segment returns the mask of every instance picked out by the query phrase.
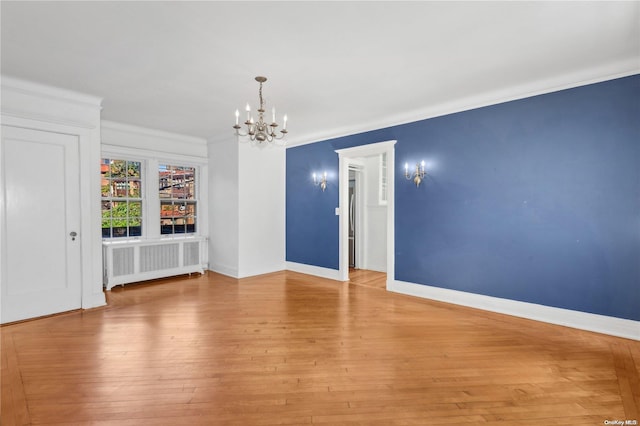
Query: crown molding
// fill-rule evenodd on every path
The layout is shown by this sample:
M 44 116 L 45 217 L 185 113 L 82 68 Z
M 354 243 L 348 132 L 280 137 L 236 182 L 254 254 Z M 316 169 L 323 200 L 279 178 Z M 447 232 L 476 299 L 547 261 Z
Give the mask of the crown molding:
M 346 126 L 313 134 L 309 134 L 298 137 L 289 137 L 285 148 L 289 148 L 362 133 L 405 124 L 498 104 L 606 81 L 633 75 L 640 74 L 640 61 L 637 57 L 626 60 L 563 74 L 552 78 L 542 79 L 500 89 L 477 94 L 443 103 L 425 108 L 391 116 L 386 119 L 367 122 L 352 126 Z

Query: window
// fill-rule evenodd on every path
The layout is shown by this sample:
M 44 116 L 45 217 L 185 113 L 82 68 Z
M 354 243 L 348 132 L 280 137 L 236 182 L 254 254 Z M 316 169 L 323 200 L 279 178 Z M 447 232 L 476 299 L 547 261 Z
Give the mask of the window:
M 141 162 L 116 159 L 102 158 L 101 163 L 102 223 L 102 238 L 131 237 L 140 236 L 142 232 L 142 195 L 141 172 Z
M 379 165 L 380 163 L 379 172 L 379 199 L 378 205 L 387 205 L 387 153 L 382 153 L 384 154 L 380 154 L 380 158 Z
M 196 233 L 196 208 L 197 204 L 196 195 L 196 171 L 194 167 L 187 167 L 159 164 L 159 171 L 160 224 L 160 234 L 173 234 Z

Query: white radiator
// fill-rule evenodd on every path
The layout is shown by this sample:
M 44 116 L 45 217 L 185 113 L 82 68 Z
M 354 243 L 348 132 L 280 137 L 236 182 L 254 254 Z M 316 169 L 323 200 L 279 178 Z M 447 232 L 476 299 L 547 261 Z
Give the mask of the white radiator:
M 204 273 L 207 262 L 207 239 L 198 236 L 172 239 L 115 241 L 103 242 L 103 285 L 108 290 L 117 285 L 195 272 Z

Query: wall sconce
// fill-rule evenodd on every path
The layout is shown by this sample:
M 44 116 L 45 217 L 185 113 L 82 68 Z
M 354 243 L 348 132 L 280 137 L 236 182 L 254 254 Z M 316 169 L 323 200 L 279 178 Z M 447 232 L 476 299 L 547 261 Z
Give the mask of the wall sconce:
M 408 180 L 413 180 L 417 187 L 418 187 L 426 175 L 425 170 L 425 161 L 420 161 L 422 162 L 416 165 L 415 171 L 411 175 L 409 172 L 409 168 L 408 163 L 405 163 L 405 178 Z
M 314 185 L 318 186 L 318 184 L 323 192 L 324 192 L 326 188 L 327 184 L 327 179 L 326 181 L 327 176 L 327 172 L 325 171 L 322 176 L 320 180 L 319 180 L 317 175 L 315 174 L 317 173 L 313 173 L 313 177 Z

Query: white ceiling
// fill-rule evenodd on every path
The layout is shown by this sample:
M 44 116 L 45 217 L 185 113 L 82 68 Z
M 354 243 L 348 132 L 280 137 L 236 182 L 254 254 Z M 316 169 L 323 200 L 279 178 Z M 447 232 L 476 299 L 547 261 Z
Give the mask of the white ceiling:
M 104 97 L 102 119 L 206 138 L 212 142 L 231 138 L 235 108 L 242 110 L 247 101 L 256 109 L 258 85 L 253 77 L 267 75 L 264 92 L 268 108 L 275 106 L 278 115 L 289 114 L 290 145 L 401 123 L 498 100 L 504 100 L 619 75 L 626 75 L 640 71 L 640 2 L 297 2 L 167 2 L 146 1 L 134 2 L 1 2 L 1 65 L 3 74 Z

